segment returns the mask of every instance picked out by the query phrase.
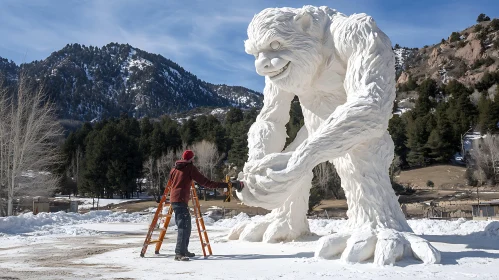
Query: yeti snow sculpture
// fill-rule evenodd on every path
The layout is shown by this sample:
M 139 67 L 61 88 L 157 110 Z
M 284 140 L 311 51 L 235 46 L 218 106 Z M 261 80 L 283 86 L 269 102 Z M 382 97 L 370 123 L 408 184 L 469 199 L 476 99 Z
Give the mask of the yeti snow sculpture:
M 258 222 L 240 224 L 232 229 L 229 238 L 253 241 L 275 242 L 291 240 L 310 232 L 306 215 L 313 168 L 321 162 L 332 161 L 336 167 L 348 202 L 348 223 L 344 231 L 320 239 L 316 256 L 327 258 L 341 254 L 341 259 L 353 262 L 365 261 L 373 256 L 376 264 L 390 264 L 410 253 L 426 263 L 437 263 L 440 259 L 440 253 L 425 240 L 413 234 L 401 210 L 391 185 L 388 172 L 393 156 L 394 146 L 387 129 L 395 96 L 395 81 L 394 58 L 390 40 L 376 25 L 372 18 L 364 14 L 356 14 L 348 17 L 334 10 L 324 7 L 306 6 L 300 9 L 284 8 L 265 9 L 254 17 L 248 28 L 248 40 L 244 42 L 246 52 L 255 56 L 256 73 L 265 76 L 264 105 L 248 134 L 249 158 L 238 178 L 244 182 L 246 187 L 237 195 L 246 204 L 274 210 Z M 284 150 L 290 106 L 295 95 L 299 97 L 305 122 L 294 141 Z

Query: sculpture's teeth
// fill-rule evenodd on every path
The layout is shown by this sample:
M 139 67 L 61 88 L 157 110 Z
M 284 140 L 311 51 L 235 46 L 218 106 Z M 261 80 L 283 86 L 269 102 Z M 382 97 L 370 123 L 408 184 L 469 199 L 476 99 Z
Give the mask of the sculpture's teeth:
M 286 65 L 279 70 L 273 73 L 276 73 L 268 76 L 272 78 L 277 76 L 279 75 L 287 69 L 290 63 L 289 61 Z

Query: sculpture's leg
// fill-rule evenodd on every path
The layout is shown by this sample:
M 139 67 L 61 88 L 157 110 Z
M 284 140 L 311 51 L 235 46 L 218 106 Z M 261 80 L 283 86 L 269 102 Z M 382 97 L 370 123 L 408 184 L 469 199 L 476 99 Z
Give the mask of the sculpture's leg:
M 312 176 L 311 172 L 299 180 L 290 184 L 288 187 L 297 190 L 288 197 L 284 204 L 279 208 L 273 210 L 259 221 L 238 225 L 231 230 L 228 237 L 230 240 L 239 239 L 247 241 L 257 242 L 261 241 L 271 243 L 285 241 L 291 241 L 310 232 L 306 214 L 308 210 L 309 193 L 311 186 Z
M 425 240 L 414 235 L 404 216 L 390 182 L 388 172 L 389 167 L 393 158 L 393 141 L 387 132 L 381 139 L 374 139 L 356 148 L 344 156 L 333 160 L 342 181 L 342 185 L 347 199 L 348 209 L 348 220 L 346 228 L 338 234 L 321 238 L 316 252 L 316 256 L 327 258 L 341 253 L 341 258 L 346 261 L 355 262 L 366 260 L 374 256 L 374 262 L 378 264 L 391 264 L 412 251 L 413 255 L 427 263 L 436 263 L 440 261 L 440 253 Z

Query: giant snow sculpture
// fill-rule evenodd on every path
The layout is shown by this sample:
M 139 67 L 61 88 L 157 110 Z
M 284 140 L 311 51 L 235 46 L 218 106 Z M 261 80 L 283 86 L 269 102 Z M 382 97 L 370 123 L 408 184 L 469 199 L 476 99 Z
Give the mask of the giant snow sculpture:
M 387 129 L 395 96 L 395 81 L 394 58 L 390 40 L 376 25 L 372 18 L 364 14 L 345 15 L 326 7 L 306 6 L 300 9 L 286 8 L 265 9 L 254 17 L 248 28 L 248 40 L 244 42 L 246 52 L 255 56 L 256 73 L 265 76 L 264 105 L 248 134 L 249 158 L 238 178 L 244 182 L 246 187 L 237 195 L 246 204 L 274 210 L 258 222 L 238 224 L 232 230 L 228 238 L 252 241 L 276 242 L 291 240 L 309 232 L 306 215 L 313 168 L 321 162 L 330 161 L 336 166 L 348 203 L 348 226 L 341 232 L 321 238 L 315 256 L 326 258 L 341 254 L 341 259 L 352 262 L 359 262 L 373 257 L 376 264 L 391 264 L 405 255 L 412 254 L 426 263 L 439 263 L 441 254 L 425 240 L 413 234 L 401 210 L 391 185 L 388 172 L 393 157 L 394 145 Z M 290 106 L 295 95 L 299 97 L 305 121 L 294 142 L 284 149 Z

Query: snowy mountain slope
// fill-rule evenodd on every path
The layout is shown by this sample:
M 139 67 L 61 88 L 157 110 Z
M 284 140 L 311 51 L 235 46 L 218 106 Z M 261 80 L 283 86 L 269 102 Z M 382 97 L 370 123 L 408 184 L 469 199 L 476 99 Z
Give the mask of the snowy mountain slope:
M 29 78 L 44 83 L 51 99 L 56 103 L 60 118 L 81 120 L 85 121 L 110 117 L 116 117 L 123 113 L 137 117 L 147 116 L 152 117 L 184 111 L 203 106 L 223 107 L 236 106 L 243 108 L 260 107 L 264 96 L 256 92 L 242 87 L 211 84 L 201 80 L 172 61 L 167 59 L 160 55 L 149 53 L 128 45 L 112 43 L 100 48 L 75 44 L 69 44 L 61 50 L 51 54 L 48 58 L 23 65 Z M 12 78 L 19 69 L 15 64 L 9 63 L 4 59 L 0 59 L 0 73 Z

